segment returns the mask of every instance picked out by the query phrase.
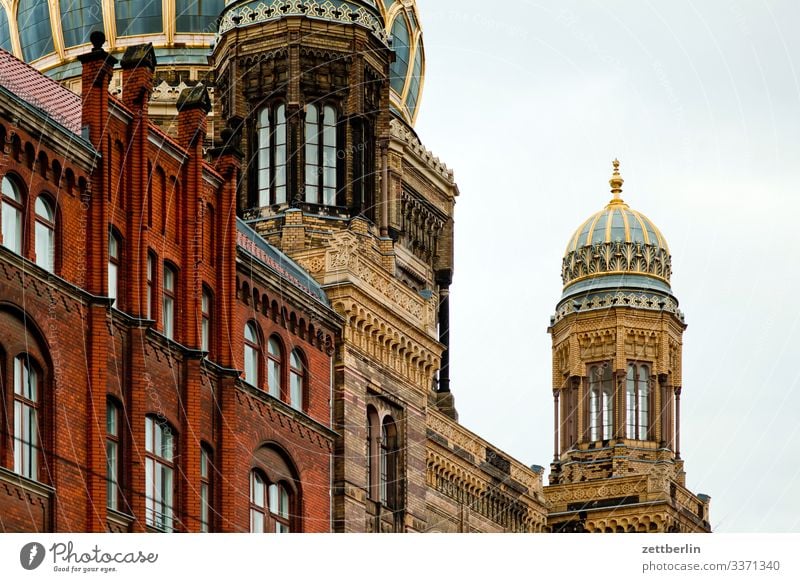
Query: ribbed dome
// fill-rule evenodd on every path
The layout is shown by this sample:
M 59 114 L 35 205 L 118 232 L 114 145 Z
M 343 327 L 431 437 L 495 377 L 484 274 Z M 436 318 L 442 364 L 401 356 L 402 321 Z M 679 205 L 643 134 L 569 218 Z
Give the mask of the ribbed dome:
M 621 198 L 622 186 L 624 182 L 619 173 L 619 162 L 614 160 L 614 173 L 610 181 L 613 197 L 606 207 L 585 220 L 569 240 L 563 261 L 562 276 L 566 296 L 591 289 L 639 289 L 668 291 L 671 272 L 671 258 L 666 240 L 657 227 L 644 215 L 630 208 Z
M 0 0 L 0 46 L 12 52 L 19 58 L 58 79 L 72 78 L 81 74 L 75 57 L 88 49 L 90 32 L 100 29 L 105 33 L 108 43 L 106 48 L 113 53 L 121 53 L 125 47 L 151 41 L 156 49 L 159 65 L 194 65 L 207 67 L 208 48 L 216 33 L 216 21 L 225 6 L 225 0 L 169 0 L 165 2 L 145 0 L 62 0 L 58 3 L 35 0 Z

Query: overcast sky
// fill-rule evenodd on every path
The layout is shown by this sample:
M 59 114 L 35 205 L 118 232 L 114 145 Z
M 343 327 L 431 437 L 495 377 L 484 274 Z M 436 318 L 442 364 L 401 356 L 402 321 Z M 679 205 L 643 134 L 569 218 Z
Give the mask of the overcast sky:
M 562 290 L 559 268 L 567 240 L 579 224 L 608 202 L 612 158 L 621 159 L 625 201 L 652 219 L 667 237 L 673 257 L 672 286 L 689 325 L 683 340 L 682 450 L 690 490 L 711 495 L 712 529 L 721 532 L 800 532 L 800 294 L 800 202 L 800 36 L 800 3 L 793 0 L 635 0 L 486 0 L 420 1 L 426 44 L 427 72 L 417 129 L 422 141 L 455 170 L 461 193 L 456 210 L 456 269 L 452 297 L 452 385 L 462 423 L 525 463 L 549 466 L 552 456 L 551 342 L 546 330 Z

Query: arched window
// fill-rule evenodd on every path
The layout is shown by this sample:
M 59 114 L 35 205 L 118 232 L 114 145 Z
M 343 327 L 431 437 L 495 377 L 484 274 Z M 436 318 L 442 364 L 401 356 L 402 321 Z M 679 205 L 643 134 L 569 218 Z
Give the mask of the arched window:
M 40 431 L 38 422 L 40 397 L 39 388 L 39 376 L 27 355 L 23 354 L 14 358 L 14 471 L 18 474 L 29 479 L 38 480 L 38 472 L 39 460 L 38 456 Z
M 269 485 L 269 509 L 271 517 L 275 524 L 275 533 L 290 533 L 290 497 L 286 487 L 281 483 Z
M 250 474 L 250 529 L 251 533 L 263 533 L 267 531 L 266 529 L 268 521 L 267 517 L 269 512 L 267 500 L 267 485 L 266 480 L 258 471 L 254 470 Z
M 118 298 L 119 288 L 118 290 L 119 274 L 119 270 L 121 251 L 121 242 L 119 236 L 112 230 L 109 231 L 108 270 L 108 296 L 116 301 Z
M 177 275 L 175 269 L 165 263 L 163 271 L 162 315 L 163 334 L 170 339 L 174 339 L 175 325 L 175 309 L 176 297 Z
M 0 228 L 2 228 L 3 246 L 18 254 L 22 254 L 23 214 L 23 198 L 20 190 L 14 182 L 7 177 L 2 177 L 2 204 L 0 210 L 2 214 L 2 219 Z
M 171 428 L 166 422 L 147 415 L 146 420 L 146 489 L 146 524 L 162 531 L 169 532 L 173 531 L 174 521 L 174 457 L 175 447 L 174 436 Z
M 272 107 L 264 107 L 259 111 L 257 127 L 258 159 L 257 169 L 258 203 L 260 207 L 287 203 L 287 134 L 286 107 L 283 103 Z
M 299 350 L 295 349 L 290 353 L 290 403 L 293 408 L 302 411 L 304 406 L 304 385 L 305 379 L 303 359 Z
M 210 343 L 212 320 L 212 314 L 213 298 L 210 291 L 203 285 L 201 304 L 201 351 L 210 352 Z
M 259 336 L 258 331 L 254 323 L 250 322 L 245 325 L 244 352 L 244 377 L 245 381 L 254 386 L 259 387 L 259 366 L 261 358 Z
M 628 367 L 626 382 L 626 427 L 628 439 L 647 440 L 649 436 L 650 393 L 649 372 L 650 368 L 646 365 L 638 365 L 631 363 Z
M 312 104 L 307 106 L 305 130 L 306 181 L 305 190 L 305 199 L 308 203 L 332 206 L 336 204 L 337 177 L 337 128 L 338 118 L 336 110 L 333 106 L 327 105 L 322 107 Z
M 114 510 L 119 510 L 120 484 L 120 408 L 112 399 L 107 400 L 106 429 L 107 481 L 107 507 Z
M 270 394 L 276 398 L 281 398 L 282 351 L 280 342 L 274 335 L 269 339 L 268 346 L 268 359 L 267 363 L 268 369 L 268 389 Z
M 386 417 L 383 422 L 382 427 L 380 447 L 380 501 L 386 506 L 391 509 L 395 509 L 397 501 L 398 469 L 397 471 L 398 455 L 397 430 L 394 420 L 390 417 Z
M 42 196 L 36 198 L 35 207 L 36 220 L 35 227 L 35 244 L 36 264 L 50 272 L 54 271 L 56 246 L 55 235 L 55 209 L 51 202 Z
M 589 425 L 591 441 L 606 440 L 612 438 L 614 411 L 613 384 L 611 368 L 610 364 L 606 363 L 599 366 L 591 366 L 589 373 Z

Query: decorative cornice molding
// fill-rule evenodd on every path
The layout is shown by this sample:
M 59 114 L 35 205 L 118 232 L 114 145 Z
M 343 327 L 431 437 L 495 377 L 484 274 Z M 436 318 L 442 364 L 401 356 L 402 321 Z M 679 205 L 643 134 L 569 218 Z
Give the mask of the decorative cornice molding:
M 444 163 L 422 144 L 415 134 L 410 130 L 401 122 L 393 118 L 390 123 L 391 136 L 406 145 L 407 149 L 413 153 L 423 165 L 427 167 L 449 183 L 455 186 L 454 173 Z
M 666 249 L 639 242 L 614 241 L 616 242 L 600 242 L 571 251 L 564 257 L 562 265 L 562 281 L 565 286 L 585 278 L 606 274 L 634 274 L 650 276 L 669 283 L 671 272 L 671 257 Z
M 342 24 L 354 24 L 368 30 L 384 44 L 388 47 L 388 36 L 379 18 L 363 7 L 344 1 L 338 7 L 329 0 L 321 2 L 314 0 L 265 0 L 257 3 L 253 2 L 240 7 L 234 6 L 225 11 L 220 22 L 218 35 L 222 35 L 232 29 L 245 27 L 254 24 L 278 20 L 285 17 L 300 16 Z

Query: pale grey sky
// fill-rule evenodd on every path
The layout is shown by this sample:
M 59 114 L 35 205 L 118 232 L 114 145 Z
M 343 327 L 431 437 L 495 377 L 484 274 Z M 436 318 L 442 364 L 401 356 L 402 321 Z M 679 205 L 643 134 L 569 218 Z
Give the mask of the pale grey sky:
M 799 197 L 800 169 L 800 4 L 792 0 L 538 0 L 419 0 L 426 41 L 427 73 L 417 130 L 423 142 L 455 170 L 461 193 L 457 206 L 456 269 L 452 303 L 453 387 L 462 423 L 527 464 L 548 465 L 552 458 L 552 404 L 548 323 L 561 293 L 560 266 L 567 240 L 581 222 L 608 202 L 612 158 L 619 157 L 625 184 L 622 198 L 661 227 L 673 254 L 673 288 L 686 315 L 682 439 L 689 488 L 712 496 L 712 527 L 719 532 L 800 532 L 800 286 Z

